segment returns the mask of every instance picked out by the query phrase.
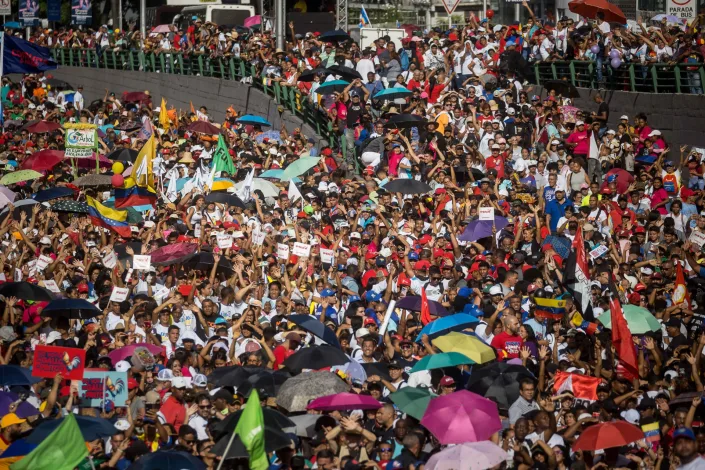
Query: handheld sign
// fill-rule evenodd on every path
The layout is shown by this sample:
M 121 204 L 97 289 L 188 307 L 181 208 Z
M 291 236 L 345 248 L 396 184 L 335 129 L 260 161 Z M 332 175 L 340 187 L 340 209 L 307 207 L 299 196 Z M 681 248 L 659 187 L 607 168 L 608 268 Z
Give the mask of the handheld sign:
M 85 359 L 86 351 L 81 348 L 70 348 L 38 345 L 35 349 L 32 375 L 36 377 L 53 378 L 59 373 L 63 374 L 64 379 L 75 380 L 80 380 L 84 377 Z

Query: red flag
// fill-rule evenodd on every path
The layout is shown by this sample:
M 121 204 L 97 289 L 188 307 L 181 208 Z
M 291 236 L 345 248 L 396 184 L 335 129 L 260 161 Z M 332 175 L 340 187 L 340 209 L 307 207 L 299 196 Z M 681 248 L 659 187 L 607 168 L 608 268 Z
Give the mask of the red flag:
M 422 298 L 421 304 L 421 308 L 420 317 L 423 325 L 426 325 L 432 321 L 430 315 L 430 311 L 429 304 L 425 290 L 426 289 L 422 289 L 421 300 Z
M 567 392 L 571 392 L 577 399 L 594 401 L 597 400 L 597 388 L 601 382 L 601 379 L 580 374 L 558 371 L 556 373 L 553 387 L 556 394 Z
M 685 304 L 686 308 L 690 308 L 691 302 L 690 296 L 687 289 L 682 266 L 678 261 L 676 264 L 676 275 L 673 294 L 672 297 L 674 305 L 678 305 Z
M 626 379 L 631 380 L 638 378 L 638 366 L 635 348 L 632 340 L 632 336 L 623 313 L 621 305 L 618 299 L 614 298 L 610 301 L 610 307 L 612 334 L 612 342 L 619 359 L 619 365 L 623 367 L 623 374 Z

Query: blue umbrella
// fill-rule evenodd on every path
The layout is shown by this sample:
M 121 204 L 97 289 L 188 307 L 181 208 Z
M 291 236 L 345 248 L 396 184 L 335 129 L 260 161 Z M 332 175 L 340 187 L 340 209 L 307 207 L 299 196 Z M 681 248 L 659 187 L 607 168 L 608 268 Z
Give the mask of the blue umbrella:
M 22 29 L 22 25 L 18 22 L 13 21 L 9 22 L 8 22 L 2 25 L 3 28 L 14 29 Z
M 499 231 L 508 225 L 508 221 L 505 217 L 495 216 L 495 221 L 487 220 L 475 220 L 469 223 L 458 239 L 460 241 L 464 241 L 469 242 L 476 241 L 482 238 L 493 236 L 493 225 L 495 226 L 497 231 Z
M 97 439 L 107 438 L 115 434 L 117 430 L 111 422 L 102 418 L 76 415 L 75 418 L 85 441 L 93 441 Z M 43 421 L 26 439 L 30 444 L 39 444 L 44 440 L 62 423 L 64 418 Z
M 266 139 L 280 143 L 282 142 L 281 137 L 281 132 L 277 130 L 269 130 L 258 135 L 254 138 L 257 142 L 262 143 Z
M 263 178 L 276 179 L 281 180 L 283 175 L 284 171 L 283 169 L 271 169 L 266 171 L 259 175 L 259 178 Z M 302 182 L 299 178 L 295 177 L 291 179 L 296 183 L 300 183 Z
M 245 115 L 236 120 L 237 123 L 249 125 L 272 126 L 267 120 L 261 117 L 252 115 Z
M 461 331 L 474 324 L 479 323 L 479 321 L 475 316 L 464 313 L 458 313 L 437 319 L 428 324 L 424 327 L 416 338 L 416 342 L 421 342 L 423 335 L 427 335 L 431 340 L 453 331 Z
M 192 455 L 185 452 L 172 450 L 163 450 L 152 453 L 149 453 L 141 457 L 127 468 L 130 470 L 180 470 L 184 469 L 195 470 L 205 470 L 206 467 L 203 461 Z
M 393 100 L 400 98 L 405 98 L 413 93 L 411 91 L 402 87 L 393 87 L 382 90 L 373 96 L 374 99 Z
M 421 310 L 422 299 L 421 296 L 405 296 L 397 302 L 396 307 L 397 308 L 418 312 L 422 311 Z M 432 315 L 443 317 L 450 315 L 450 313 L 441 303 L 428 299 L 429 309 L 429 313 Z
M 349 34 L 345 31 L 341 29 L 336 30 L 328 31 L 320 35 L 319 40 L 323 42 L 330 42 L 328 41 L 336 42 L 345 41 L 351 38 L 350 37 Z
M 567 259 L 570 253 L 572 243 L 570 239 L 563 236 L 549 235 L 543 240 L 542 246 L 551 245 L 556 253 L 564 259 Z
M 334 331 L 327 327 L 317 319 L 319 318 L 309 315 L 291 315 L 286 318 L 292 322 L 321 339 L 332 346 L 340 348 L 340 344 Z
M 331 94 L 337 92 L 339 93 L 344 91 L 349 85 L 349 83 L 343 80 L 332 80 L 323 83 L 319 87 L 315 89 L 315 93 L 323 95 L 327 94 Z
M 74 195 L 74 191 L 67 187 L 54 187 L 37 192 L 33 197 L 33 199 L 39 202 L 43 202 L 64 197 L 71 197 Z
M 97 308 L 94 304 L 82 299 L 76 299 L 66 298 L 51 301 L 43 310 L 43 313 L 49 313 L 48 316 L 55 317 L 63 317 L 71 319 L 89 319 L 101 314 L 101 310 Z
M 0 365 L 0 386 L 30 385 L 31 385 L 43 379 L 31 376 L 30 371 L 29 370 L 16 365 Z

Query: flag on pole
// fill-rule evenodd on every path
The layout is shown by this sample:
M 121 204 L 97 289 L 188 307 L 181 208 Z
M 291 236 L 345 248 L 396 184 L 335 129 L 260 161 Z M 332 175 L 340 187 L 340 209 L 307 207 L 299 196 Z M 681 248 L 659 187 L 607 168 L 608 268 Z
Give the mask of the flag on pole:
M 153 129 L 151 121 L 149 119 L 145 119 L 143 123 L 143 125 L 138 134 L 137 138 L 140 140 L 148 140 L 153 134 Z
M 223 135 L 219 135 L 217 144 L 213 154 L 213 168 L 215 172 L 221 172 L 221 176 L 224 172 L 229 175 L 234 175 L 237 171 L 231 156 Z
M 690 308 L 691 302 L 690 296 L 687 290 L 683 269 L 682 265 L 678 261 L 676 264 L 676 275 L 672 297 L 674 305 L 678 305 L 685 304 L 686 308 Z
M 171 122 L 169 118 L 167 109 L 166 105 L 166 101 L 164 97 L 162 97 L 159 115 L 159 122 L 162 128 L 166 131 L 170 128 Z
M 244 202 L 248 202 L 251 198 L 251 194 L 253 189 L 254 179 L 254 169 L 252 169 L 246 177 L 243 185 L 240 189 L 236 191 L 236 195 Z
M 365 6 L 361 7 L 359 25 L 360 28 L 366 27 L 370 27 L 372 26 L 368 15 L 364 7 Z
M 565 269 L 565 283 L 568 290 L 575 300 L 575 303 L 583 318 L 588 321 L 594 321 L 591 303 L 591 287 L 590 283 L 588 265 L 582 233 L 582 228 L 579 228 L 573 241 L 572 250 L 566 262 Z
M 421 307 L 420 318 L 423 324 L 426 325 L 432 321 L 430 314 L 430 307 L 425 288 L 422 288 L 421 299 Z
M 576 399 L 595 401 L 597 400 L 597 388 L 601 382 L 600 378 L 583 375 L 581 374 L 558 371 L 555 375 L 553 388 L 555 394 L 560 394 L 566 392 L 572 393 Z
M 131 230 L 127 220 L 127 211 L 113 209 L 103 205 L 101 203 L 89 196 L 85 196 L 88 207 L 88 214 L 91 221 L 95 226 L 100 226 L 106 228 L 115 232 L 121 236 L 127 238 L 131 237 Z
M 301 193 L 293 181 L 294 180 L 290 180 L 288 191 L 288 196 L 291 203 L 293 204 L 295 200 L 300 199 L 300 201 L 303 208 L 304 203 L 302 194 Z
M 140 151 L 133 167 L 132 175 L 126 179 L 122 188 L 115 188 L 115 208 L 120 208 L 151 204 L 155 205 L 157 197 L 154 181 L 153 163 L 156 153 L 156 142 L 153 134 L 148 140 Z
M 566 312 L 565 306 L 567 302 L 563 300 L 544 298 L 535 297 L 534 300 L 536 304 L 535 317 L 539 319 L 547 319 L 559 321 L 562 320 Z
M 249 454 L 249 468 L 253 470 L 263 470 L 269 468 L 269 463 L 265 449 L 264 424 L 263 413 L 257 389 L 253 389 L 247 401 L 246 405 L 236 426 L 235 433 L 240 439 Z
M 628 380 L 633 380 L 639 377 L 637 360 L 635 346 L 632 340 L 632 336 L 623 313 L 621 304 L 617 298 L 613 297 L 610 302 L 610 307 L 612 338 L 612 343 L 619 361 L 618 368 L 618 375 L 620 372 Z
M 61 424 L 30 453 L 10 466 L 10 470 L 72 470 L 82 462 L 89 455 L 88 450 L 80 429 L 73 414 L 69 413 L 63 420 Z

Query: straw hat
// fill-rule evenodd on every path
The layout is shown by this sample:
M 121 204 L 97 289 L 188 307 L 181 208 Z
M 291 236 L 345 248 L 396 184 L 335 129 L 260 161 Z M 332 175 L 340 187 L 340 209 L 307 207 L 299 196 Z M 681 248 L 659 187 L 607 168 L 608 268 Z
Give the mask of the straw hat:
M 192 156 L 192 152 L 184 152 L 181 159 L 180 158 L 179 163 L 189 164 L 191 163 L 195 163 L 195 161 Z

